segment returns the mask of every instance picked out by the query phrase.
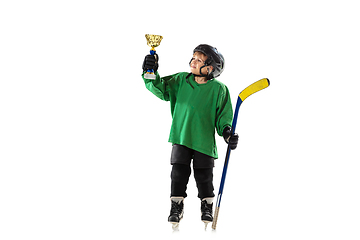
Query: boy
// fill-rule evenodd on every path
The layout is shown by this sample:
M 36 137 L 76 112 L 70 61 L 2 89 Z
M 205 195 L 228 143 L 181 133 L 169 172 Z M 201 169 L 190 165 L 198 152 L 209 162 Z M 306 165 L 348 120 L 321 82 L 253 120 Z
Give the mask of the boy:
M 231 135 L 231 126 L 233 114 L 230 96 L 227 87 L 215 79 L 224 71 L 224 57 L 213 47 L 202 43 L 194 49 L 193 56 L 190 62 L 190 73 L 183 72 L 161 78 L 158 73 L 158 55 L 146 55 L 143 64 L 143 79 L 147 89 L 159 98 L 166 101 L 170 101 L 172 120 L 169 142 L 173 143 L 171 158 L 172 169 L 171 174 L 171 209 L 168 221 L 177 225 L 183 216 L 184 199 L 187 195 L 186 190 L 191 170 L 190 164 L 193 159 L 193 169 L 198 191 L 198 196 L 201 200 L 201 220 L 208 223 L 213 221 L 212 210 L 214 194 L 213 181 L 213 175 L 214 159 L 218 158 L 217 149 L 215 141 L 215 128 L 219 135 L 223 137 L 233 150 L 237 147 L 238 134 Z M 149 69 L 153 69 L 156 75 L 156 79 L 144 79 L 144 73 Z

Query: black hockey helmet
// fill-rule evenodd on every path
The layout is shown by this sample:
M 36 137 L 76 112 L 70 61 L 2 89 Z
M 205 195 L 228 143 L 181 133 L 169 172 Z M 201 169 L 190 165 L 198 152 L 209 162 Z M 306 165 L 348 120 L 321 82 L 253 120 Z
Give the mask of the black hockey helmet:
M 223 72 L 225 64 L 224 58 L 222 54 L 215 48 L 209 45 L 205 44 L 201 44 L 195 48 L 193 52 L 193 53 L 198 52 L 200 52 L 207 56 L 207 60 L 206 60 L 204 65 L 201 69 L 205 67 L 210 66 L 214 67 L 211 73 L 207 75 L 203 75 L 201 76 L 205 76 L 209 79 L 215 78 L 219 76 Z M 201 74 L 201 70 L 200 71 Z

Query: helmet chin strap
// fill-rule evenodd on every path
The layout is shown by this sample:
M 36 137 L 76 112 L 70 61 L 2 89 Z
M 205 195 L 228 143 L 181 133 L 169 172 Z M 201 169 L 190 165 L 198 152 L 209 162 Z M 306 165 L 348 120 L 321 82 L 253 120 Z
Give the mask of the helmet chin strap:
M 200 71 L 200 75 L 192 73 L 192 75 L 199 77 L 206 77 L 208 81 L 209 80 L 210 80 L 209 76 L 211 72 L 212 71 L 208 69 L 209 74 L 208 72 L 208 74 L 204 74 L 202 73 L 202 69 L 205 67 L 210 67 L 206 65 L 205 65 L 201 67 L 199 73 Z
M 209 65 L 206 65 L 205 63 L 205 65 L 201 67 L 199 73 L 200 71 L 200 75 L 192 73 L 191 74 L 197 77 L 206 77 L 208 81 L 209 79 L 210 81 L 209 75 L 212 71 L 208 69 L 208 74 L 204 74 L 202 73 L 202 69 L 205 67 L 209 67 Z M 191 61 L 190 59 L 189 65 L 191 65 Z

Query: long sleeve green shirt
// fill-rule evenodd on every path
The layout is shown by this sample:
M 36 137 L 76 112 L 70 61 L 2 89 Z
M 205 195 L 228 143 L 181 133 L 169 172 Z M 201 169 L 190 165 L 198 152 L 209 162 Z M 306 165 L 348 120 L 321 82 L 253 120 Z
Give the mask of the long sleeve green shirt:
M 210 80 L 204 84 L 199 84 L 195 81 L 194 76 L 184 72 L 179 73 L 161 78 L 156 72 L 156 79 L 152 80 L 143 78 L 147 89 L 159 98 L 166 101 L 170 101 L 172 120 L 172 124 L 169 137 L 169 142 L 182 145 L 215 158 L 218 158 L 217 148 L 215 140 L 215 129 L 221 137 L 225 126 L 231 126 L 233 114 L 230 96 L 228 89 L 224 84 L 215 79 Z

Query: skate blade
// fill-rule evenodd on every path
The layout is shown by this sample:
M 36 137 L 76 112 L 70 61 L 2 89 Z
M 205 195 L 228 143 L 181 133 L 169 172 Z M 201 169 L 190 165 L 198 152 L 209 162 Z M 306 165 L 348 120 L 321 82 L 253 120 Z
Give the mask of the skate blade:
M 203 221 L 205 225 L 205 232 L 207 229 L 207 227 L 210 222 L 211 221 Z
M 173 222 L 171 222 L 173 231 L 179 231 L 179 223 Z

